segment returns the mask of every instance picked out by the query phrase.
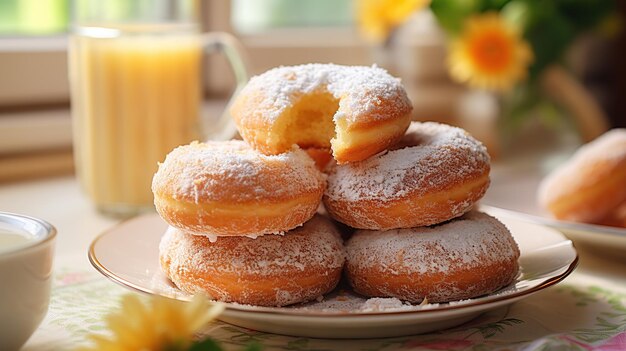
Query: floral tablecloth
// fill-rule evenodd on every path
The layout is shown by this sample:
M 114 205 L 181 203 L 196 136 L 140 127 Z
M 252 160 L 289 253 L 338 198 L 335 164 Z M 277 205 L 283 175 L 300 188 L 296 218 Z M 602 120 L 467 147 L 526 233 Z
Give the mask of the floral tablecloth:
M 238 350 L 255 340 L 267 350 L 459 350 L 626 350 L 626 264 L 605 260 L 600 265 L 593 256 L 581 257 L 581 269 L 574 273 L 559 285 L 547 289 L 509 306 L 490 311 L 467 323 L 452 329 L 421 335 L 381 339 L 351 340 L 334 340 L 292 337 L 258 332 L 220 322 L 211 323 L 204 332 L 217 340 L 228 350 Z M 58 350 L 71 349 L 86 343 L 88 334 L 106 332 L 102 316 L 117 306 L 120 297 L 130 291 L 113 283 L 87 267 L 66 262 L 58 264 L 49 312 L 41 326 L 26 345 L 24 350 Z M 604 274 L 611 271 L 613 276 Z

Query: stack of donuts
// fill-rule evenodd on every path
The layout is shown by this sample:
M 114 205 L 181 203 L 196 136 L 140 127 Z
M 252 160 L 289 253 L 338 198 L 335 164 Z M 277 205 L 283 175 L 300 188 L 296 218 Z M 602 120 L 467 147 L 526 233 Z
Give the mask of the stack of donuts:
M 189 293 L 203 293 L 216 300 L 264 306 L 281 306 L 318 299 L 335 288 L 344 273 L 355 292 L 372 297 L 393 297 L 414 303 L 454 301 L 487 294 L 511 283 L 517 275 L 519 250 L 507 228 L 492 216 L 471 210 L 489 186 L 489 157 L 484 147 L 461 129 L 435 123 L 410 122 L 411 105 L 400 82 L 378 67 L 353 67 L 328 64 L 311 64 L 276 68 L 251 79 L 234 102 L 231 111 L 243 141 L 194 143 L 174 149 L 159 166 L 152 185 L 157 211 L 170 226 L 160 242 L 160 258 L 162 269 L 175 285 Z M 342 234 L 337 228 L 336 221 L 344 224 Z

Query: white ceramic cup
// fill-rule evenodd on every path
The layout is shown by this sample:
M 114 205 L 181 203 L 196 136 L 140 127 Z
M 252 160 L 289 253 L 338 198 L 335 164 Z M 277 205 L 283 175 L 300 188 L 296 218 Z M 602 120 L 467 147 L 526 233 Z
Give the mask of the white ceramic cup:
M 46 222 L 38 219 L 10 213 L 0 212 L 0 234 L 5 233 L 17 234 L 27 239 L 16 245 L 0 247 L 0 349 L 6 351 L 19 349 L 28 339 L 42 321 L 48 309 L 52 277 L 52 263 L 56 229 Z

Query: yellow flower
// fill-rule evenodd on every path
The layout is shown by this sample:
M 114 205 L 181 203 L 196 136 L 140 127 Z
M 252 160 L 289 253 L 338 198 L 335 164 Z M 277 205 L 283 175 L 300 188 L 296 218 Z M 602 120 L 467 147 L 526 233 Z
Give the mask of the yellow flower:
M 504 91 L 509 89 L 516 83 L 526 78 L 529 64 L 534 60 L 532 50 L 516 28 L 510 25 L 496 13 L 491 12 L 473 16 L 467 20 L 460 36 L 452 42 L 448 60 L 449 69 L 452 77 L 461 82 L 468 83 L 474 87 Z
M 151 298 L 148 304 L 144 304 L 136 295 L 127 295 L 122 298 L 121 310 L 106 317 L 106 321 L 111 333 L 109 337 L 101 335 L 90 335 L 95 346 L 83 350 L 115 351 L 162 350 L 185 350 L 192 342 L 193 335 L 223 311 L 224 307 L 222 304 L 212 304 L 200 295 L 196 295 L 191 302 L 187 303 L 158 296 Z
M 428 5 L 431 0 L 358 0 L 356 4 L 357 16 L 357 20 L 362 33 L 368 38 L 376 42 L 382 42 L 386 40 L 392 30 L 403 22 L 414 12 Z

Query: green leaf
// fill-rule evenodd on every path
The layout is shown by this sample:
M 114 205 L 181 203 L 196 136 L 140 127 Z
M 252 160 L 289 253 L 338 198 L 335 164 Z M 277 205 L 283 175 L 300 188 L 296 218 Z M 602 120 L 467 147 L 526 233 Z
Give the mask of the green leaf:
M 479 8 L 481 7 L 481 0 L 468 0 L 464 1 L 454 0 L 432 0 L 430 6 L 431 9 L 437 18 L 438 22 L 445 30 L 454 35 L 458 34 L 461 30 L 465 19 L 473 13 L 479 12 Z
M 545 67 L 560 60 L 566 50 L 573 40 L 576 34 L 575 28 L 563 14 L 558 12 L 554 2 L 550 1 L 534 1 L 526 0 L 528 7 L 528 19 L 524 34 L 524 37 L 528 40 L 532 47 L 534 55 L 534 61 L 530 68 L 530 76 L 531 80 L 536 79 Z
M 535 56 L 535 60 L 530 69 L 531 79 L 535 79 L 547 65 L 558 62 L 577 36 L 582 32 L 596 26 L 614 10 L 614 2 L 607 0 L 599 1 L 577 0 L 544 1 L 526 0 L 518 0 L 514 2 L 525 3 L 526 11 L 524 22 L 524 37 L 530 42 Z
M 615 5 L 614 1 L 606 0 L 599 1 L 579 0 L 561 0 L 556 2 L 555 2 L 559 12 L 563 14 L 572 24 L 577 32 L 588 30 L 597 25 L 611 13 L 615 10 Z
M 482 13 L 492 11 L 499 12 L 510 4 L 517 1 L 507 0 L 432 0 L 430 6 L 440 25 L 448 32 L 453 35 L 457 35 L 462 30 L 465 20 L 470 16 L 477 13 Z
M 529 21 L 529 5 L 524 1 L 511 1 L 502 8 L 501 14 L 507 22 L 512 24 L 519 28 L 526 28 Z
M 505 6 L 512 1 L 510 0 L 483 0 L 478 3 L 478 8 L 480 12 L 495 11 L 500 11 Z M 463 1 L 458 1 L 461 2 Z
M 215 341 L 210 338 L 208 338 L 201 341 L 196 342 L 187 350 L 190 351 L 223 351 L 222 347 Z

